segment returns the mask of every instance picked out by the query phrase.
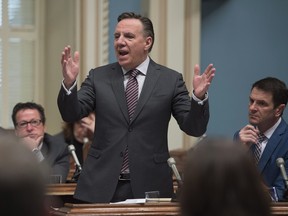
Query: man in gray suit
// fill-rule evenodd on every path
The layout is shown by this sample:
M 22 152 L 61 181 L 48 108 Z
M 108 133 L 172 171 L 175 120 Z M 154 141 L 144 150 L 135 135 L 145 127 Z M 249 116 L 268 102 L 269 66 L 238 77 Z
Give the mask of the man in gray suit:
M 46 120 L 44 109 L 41 105 L 33 102 L 28 102 L 22 103 L 20 102 L 15 105 L 12 112 L 12 119 L 15 129 L 15 133 L 23 142 L 35 155 L 41 165 L 42 165 L 43 171 L 47 178 L 48 183 L 61 183 L 65 182 L 69 171 L 69 152 L 67 146 L 65 142 L 61 142 L 52 136 L 45 132 L 46 128 L 45 124 Z
M 124 13 L 119 16 L 114 35 L 114 44 L 115 52 L 118 62 L 110 64 L 91 70 L 87 78 L 82 84 L 81 88 L 77 93 L 76 80 L 79 70 L 79 54 L 76 50 L 73 57 L 69 46 L 64 48 L 61 61 L 62 65 L 63 81 L 58 97 L 58 106 L 63 119 L 69 122 L 76 121 L 87 115 L 94 110 L 97 116 L 95 124 L 97 129 L 94 134 L 94 139 L 89 152 L 79 179 L 74 197 L 85 202 L 100 203 L 121 201 L 130 198 L 144 198 L 146 191 L 159 191 L 161 197 L 171 197 L 173 193 L 172 173 L 167 163 L 169 156 L 167 137 L 168 125 L 172 114 L 177 121 L 181 130 L 190 135 L 200 136 L 205 133 L 209 117 L 208 97 L 207 91 L 215 74 L 215 69 L 211 63 L 201 76 L 198 64 L 195 67 L 193 83 L 194 89 L 191 100 L 181 74 L 154 62 L 148 55 L 152 48 L 154 40 L 154 32 L 151 20 L 133 13 Z M 136 91 L 136 102 L 132 97 Z M 137 68 L 136 79 L 133 74 Z M 132 109 L 133 105 L 137 107 Z

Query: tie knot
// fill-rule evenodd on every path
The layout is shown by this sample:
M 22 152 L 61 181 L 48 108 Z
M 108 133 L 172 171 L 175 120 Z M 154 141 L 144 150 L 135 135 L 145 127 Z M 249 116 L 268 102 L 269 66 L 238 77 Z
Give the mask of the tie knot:
M 130 73 L 130 77 L 135 78 L 139 73 L 140 72 L 136 69 L 134 69 L 129 72 Z
M 258 136 L 258 142 L 260 143 L 267 139 L 267 137 L 262 133 L 261 132 Z

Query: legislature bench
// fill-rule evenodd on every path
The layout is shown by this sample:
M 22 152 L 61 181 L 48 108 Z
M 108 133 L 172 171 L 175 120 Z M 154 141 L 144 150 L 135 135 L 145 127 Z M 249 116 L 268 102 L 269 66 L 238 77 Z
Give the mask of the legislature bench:
M 46 192 L 47 202 L 49 202 L 49 206 L 58 207 L 58 208 L 64 206 L 65 203 L 74 203 L 74 201 L 73 197 L 76 186 L 76 183 L 67 183 L 63 184 L 48 184 L 46 188 Z
M 63 208 L 55 209 L 51 210 L 51 215 L 54 216 L 76 216 L 74 215 L 81 216 L 87 215 L 94 216 L 108 216 L 106 215 L 113 216 L 125 215 L 130 216 L 131 215 L 138 216 L 179 216 L 180 214 L 179 207 L 179 203 L 163 202 L 153 203 L 131 204 L 76 204 L 66 203 Z M 273 216 L 279 216 L 288 215 L 288 203 L 273 203 L 271 206 L 271 211 Z
M 179 203 L 171 202 L 144 203 L 130 204 L 79 204 L 73 203 L 73 195 L 75 190 L 76 184 L 74 183 L 70 183 L 68 184 L 56 184 L 48 185 L 46 191 L 47 196 L 51 198 L 51 215 L 54 216 L 69 216 L 76 215 L 81 216 L 88 215 L 93 216 L 100 215 L 109 215 L 111 216 L 122 215 L 149 216 L 147 215 L 162 216 L 166 215 L 174 216 L 179 215 Z M 284 215 L 288 215 L 288 202 L 280 202 L 276 203 L 272 203 L 271 208 L 272 215 L 277 216 Z
M 98 216 L 107 215 L 111 216 L 122 215 L 147 216 L 149 215 L 158 216 L 166 215 L 175 216 L 179 215 L 179 207 L 177 203 L 172 203 L 168 202 L 166 203 L 153 203 L 131 204 L 76 204 L 66 203 L 65 206 L 58 209 L 51 210 L 51 215 L 54 216 L 59 215 L 57 216 L 64 215 L 88 215 L 93 216 L 100 215 Z

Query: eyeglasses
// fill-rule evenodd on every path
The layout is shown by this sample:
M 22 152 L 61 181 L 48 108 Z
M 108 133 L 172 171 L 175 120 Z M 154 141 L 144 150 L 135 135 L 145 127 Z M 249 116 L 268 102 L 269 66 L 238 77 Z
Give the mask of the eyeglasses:
M 42 122 L 42 120 L 40 119 L 36 119 L 38 120 L 32 120 L 28 122 L 26 121 L 22 121 L 17 123 L 16 126 L 20 128 L 26 128 L 28 124 L 29 124 L 34 127 L 35 127 L 39 126 Z

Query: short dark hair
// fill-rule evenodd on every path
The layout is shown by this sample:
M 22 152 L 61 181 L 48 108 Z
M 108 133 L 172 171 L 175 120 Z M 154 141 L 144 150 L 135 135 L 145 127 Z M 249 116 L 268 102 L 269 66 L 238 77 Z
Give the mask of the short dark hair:
M 274 108 L 278 107 L 279 105 L 283 104 L 287 105 L 288 95 L 288 90 L 285 83 L 282 81 L 274 77 L 267 77 L 265 78 L 257 81 L 252 85 L 251 92 L 253 88 L 256 88 L 266 92 L 268 92 L 272 94 L 273 104 L 274 102 Z
M 43 124 L 44 125 L 45 125 L 46 119 L 44 109 L 40 104 L 37 104 L 33 102 L 24 102 L 26 103 L 18 102 L 14 107 L 12 113 L 12 120 L 15 128 L 17 124 L 16 120 L 16 116 L 17 114 L 20 110 L 33 109 L 34 109 L 38 111 L 40 115 L 41 121 Z
M 140 20 L 140 21 L 143 25 L 144 33 L 146 37 L 150 36 L 152 39 L 152 43 L 150 49 L 149 47 L 149 52 L 151 52 L 154 42 L 154 37 L 155 39 L 153 24 L 151 20 L 150 19 L 139 14 L 135 14 L 134 12 L 125 12 L 121 14 L 118 17 L 117 21 L 120 22 L 121 20 L 128 19 L 136 19 Z
M 230 139 L 222 137 L 209 137 L 202 140 L 188 152 L 184 172 L 184 183 L 180 195 L 180 199 L 182 215 L 186 215 L 209 216 L 213 215 L 218 216 L 228 215 L 263 216 L 270 216 L 270 209 L 269 205 L 271 200 L 267 191 L 265 190 L 259 173 L 250 154 L 248 154 L 246 149 L 239 143 L 234 142 Z

